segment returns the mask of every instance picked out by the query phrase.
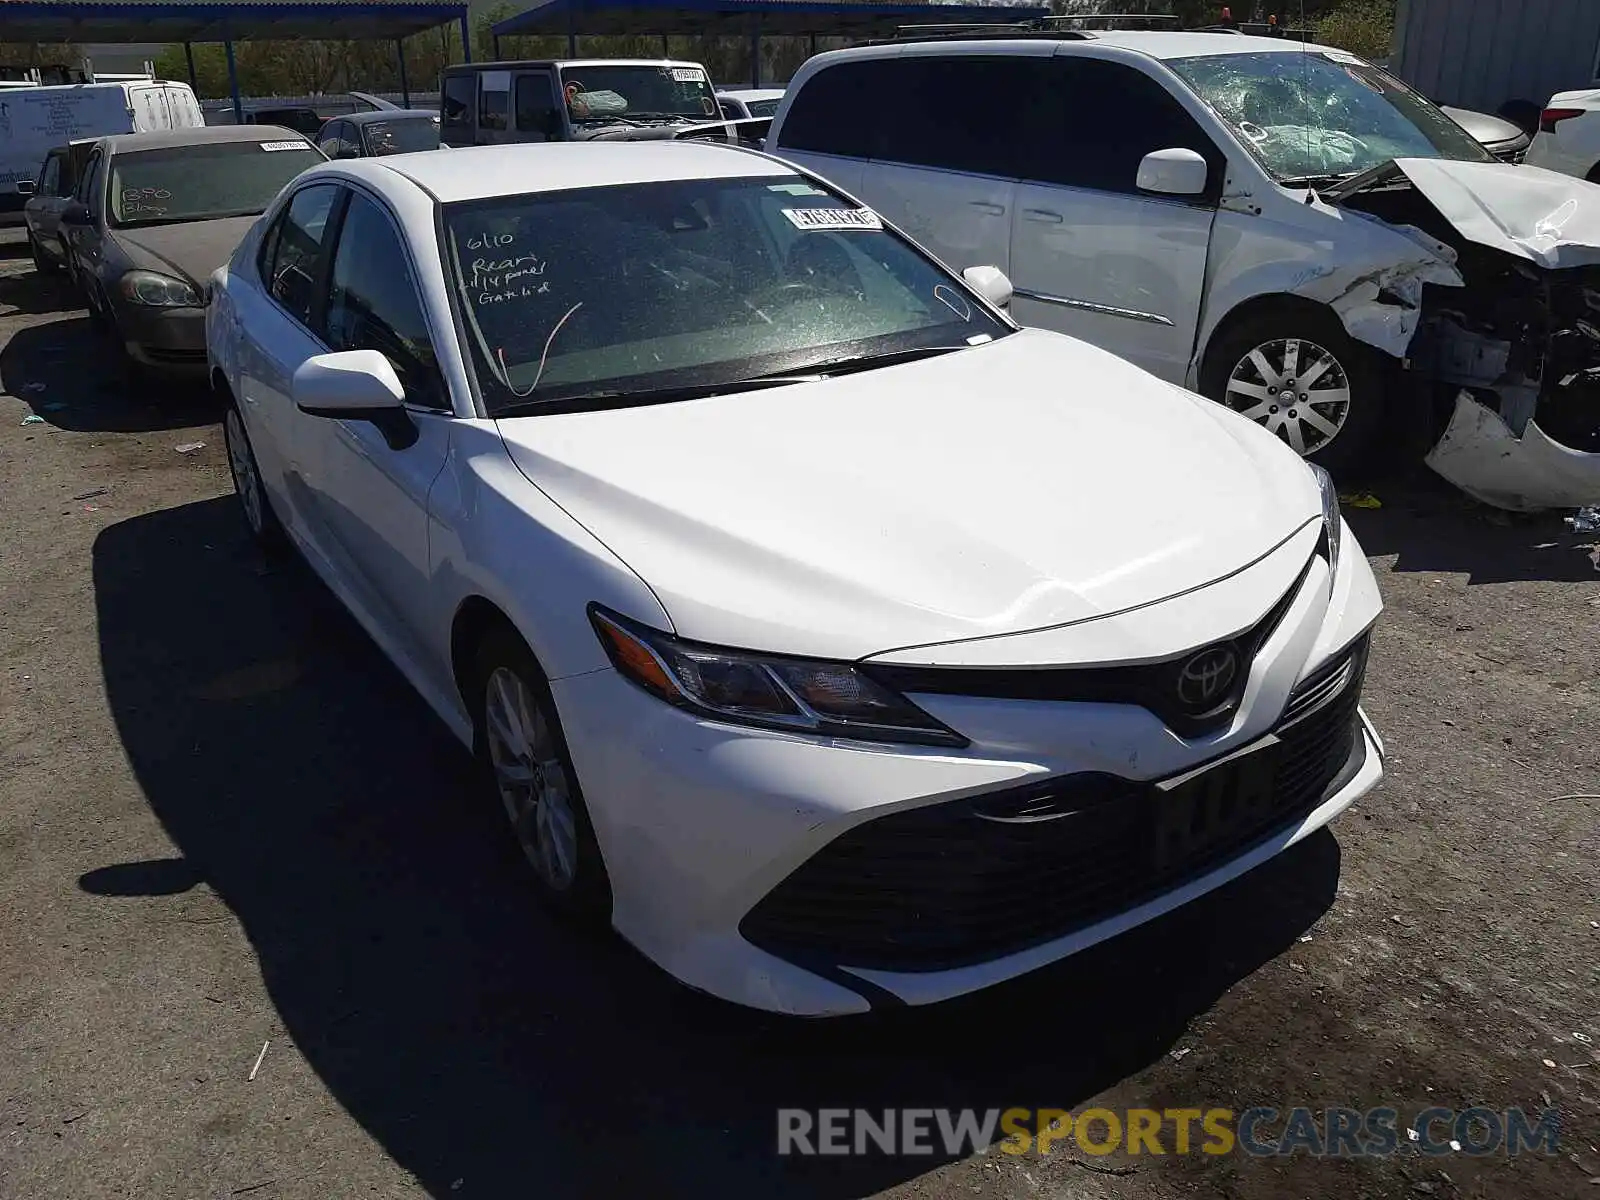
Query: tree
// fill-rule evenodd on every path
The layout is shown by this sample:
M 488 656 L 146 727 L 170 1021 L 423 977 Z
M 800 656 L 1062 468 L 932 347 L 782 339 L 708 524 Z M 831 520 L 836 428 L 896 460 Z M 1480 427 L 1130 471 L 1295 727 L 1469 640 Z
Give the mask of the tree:
M 1322 18 L 1317 22 L 1317 41 L 1341 48 L 1369 59 L 1382 60 L 1391 55 L 1395 15 L 1395 0 L 1348 0 Z

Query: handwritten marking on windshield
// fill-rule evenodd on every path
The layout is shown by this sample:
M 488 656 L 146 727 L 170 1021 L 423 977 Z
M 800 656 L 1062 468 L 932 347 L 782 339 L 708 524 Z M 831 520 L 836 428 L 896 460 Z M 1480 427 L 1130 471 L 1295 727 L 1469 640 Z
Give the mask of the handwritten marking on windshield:
M 476 251 L 500 248 L 512 245 L 515 241 L 515 234 L 507 232 L 498 234 L 485 234 L 468 237 L 465 247 L 470 251 Z
M 534 380 L 527 389 L 520 391 L 511 384 L 509 371 L 506 365 L 503 348 L 498 348 L 495 353 L 506 385 L 518 399 L 529 397 L 537 388 L 542 377 L 551 345 L 556 335 L 567 321 L 582 305 L 581 301 L 574 304 L 553 327 L 544 344 Z

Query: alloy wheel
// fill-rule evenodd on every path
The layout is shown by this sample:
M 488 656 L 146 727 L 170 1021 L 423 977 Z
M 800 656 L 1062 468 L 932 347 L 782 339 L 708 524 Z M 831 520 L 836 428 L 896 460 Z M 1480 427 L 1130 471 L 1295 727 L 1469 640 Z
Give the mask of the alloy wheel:
M 1243 356 L 1229 374 L 1224 400 L 1234 411 L 1266 427 L 1302 456 L 1314 453 L 1332 443 L 1349 421 L 1352 388 L 1345 368 L 1328 349 L 1312 341 L 1295 337 L 1266 341 Z
M 537 699 L 517 672 L 501 667 L 494 670 L 486 681 L 484 731 L 497 790 L 522 850 L 539 877 L 554 892 L 565 892 L 575 884 L 578 858 L 578 834 L 571 794 L 571 785 L 550 723 Z
M 260 537 L 265 527 L 265 510 L 261 485 L 242 420 L 237 409 L 229 407 L 224 424 L 225 439 L 230 468 L 237 494 L 252 533 Z

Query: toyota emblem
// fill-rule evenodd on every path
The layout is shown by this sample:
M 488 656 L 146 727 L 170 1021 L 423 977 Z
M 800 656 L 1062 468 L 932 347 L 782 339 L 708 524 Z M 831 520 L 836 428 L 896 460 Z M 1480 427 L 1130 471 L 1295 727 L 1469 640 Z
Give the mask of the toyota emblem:
M 1190 710 L 1203 711 L 1214 707 L 1230 691 L 1238 672 L 1238 653 L 1231 645 L 1222 645 L 1203 650 L 1185 662 L 1179 673 L 1176 690 L 1179 701 Z

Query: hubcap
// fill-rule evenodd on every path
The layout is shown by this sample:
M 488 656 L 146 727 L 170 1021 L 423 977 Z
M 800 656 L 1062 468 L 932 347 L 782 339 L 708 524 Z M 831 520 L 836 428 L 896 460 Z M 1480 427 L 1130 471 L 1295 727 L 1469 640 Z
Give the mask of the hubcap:
M 230 408 L 225 417 L 225 436 L 231 472 L 238 497 L 252 531 L 259 534 L 263 527 L 263 504 L 259 481 L 241 419 L 236 410 Z
M 1333 353 L 1310 340 L 1290 338 L 1261 343 L 1238 361 L 1228 378 L 1225 401 L 1230 408 L 1266 427 L 1302 456 L 1323 449 L 1337 437 L 1348 421 L 1351 396 L 1348 375 Z
M 568 777 L 556 749 L 553 731 L 541 707 L 521 678 L 508 668 L 497 668 L 487 680 L 485 702 L 485 728 L 487 744 L 499 794 L 525 856 L 546 885 L 555 891 L 566 891 L 575 881 L 577 861 L 577 835 Z

